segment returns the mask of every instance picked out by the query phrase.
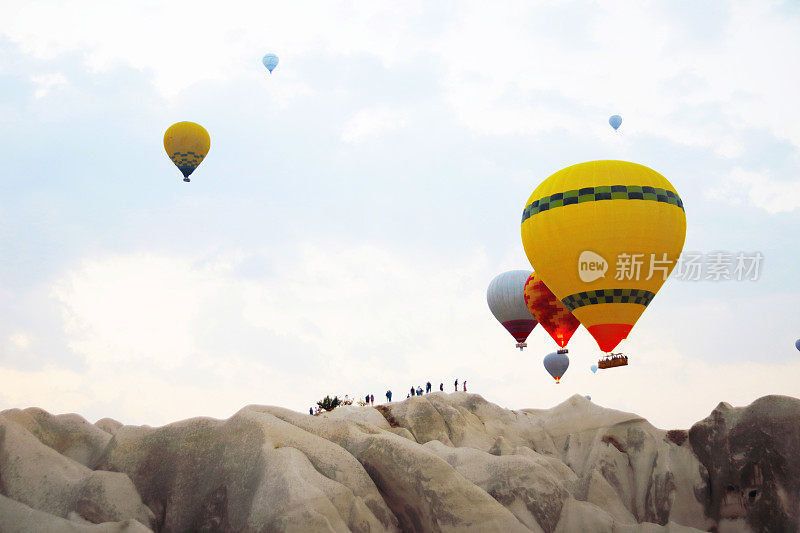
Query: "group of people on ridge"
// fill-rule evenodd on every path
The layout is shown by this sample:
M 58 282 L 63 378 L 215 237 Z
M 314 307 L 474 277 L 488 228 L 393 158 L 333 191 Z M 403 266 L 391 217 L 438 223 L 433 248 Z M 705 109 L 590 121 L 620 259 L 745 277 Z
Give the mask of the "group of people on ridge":
M 416 388 L 412 386 L 408 395 L 407 393 L 407 399 L 413 396 L 423 396 L 423 390 L 421 386 L 417 386 Z M 427 382 L 424 393 L 426 394 L 432 392 L 432 386 L 431 382 Z M 391 402 L 392 394 L 390 390 L 386 392 L 387 402 Z M 454 391 L 458 391 L 458 384 L 459 382 L 457 378 L 454 382 Z M 467 381 L 465 379 L 462 384 L 463 386 L 463 391 L 466 392 L 467 390 L 466 385 Z M 439 391 L 444 391 L 444 386 L 441 382 L 439 386 Z
M 430 381 L 428 381 L 424 389 L 420 386 L 410 388 L 410 391 L 407 395 L 407 399 L 413 396 L 420 396 L 432 392 L 432 385 Z M 369 394 L 364 397 L 364 406 L 374 406 L 374 395 Z M 387 403 L 391 403 L 393 394 L 391 390 L 387 390 L 385 395 L 386 397 Z M 312 415 L 320 414 L 321 410 L 318 406 L 315 411 L 313 407 L 309 409 L 309 414 Z M 342 405 L 348 405 L 352 404 L 352 400 L 346 395 Z M 459 381 L 457 378 L 454 382 L 454 391 L 458 392 Z M 465 393 L 467 390 L 467 380 L 462 381 L 462 389 Z M 444 391 L 444 384 L 440 382 L 439 391 Z

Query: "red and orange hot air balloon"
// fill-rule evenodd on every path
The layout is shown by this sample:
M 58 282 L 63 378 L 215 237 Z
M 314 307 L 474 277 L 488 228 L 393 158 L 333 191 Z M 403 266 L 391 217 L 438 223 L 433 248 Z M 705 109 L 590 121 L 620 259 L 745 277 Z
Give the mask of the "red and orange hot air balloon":
M 570 339 L 580 324 L 577 319 L 534 272 L 529 277 L 524 287 L 524 296 L 525 302 L 530 312 L 538 322 L 561 348 L 565 348 Z

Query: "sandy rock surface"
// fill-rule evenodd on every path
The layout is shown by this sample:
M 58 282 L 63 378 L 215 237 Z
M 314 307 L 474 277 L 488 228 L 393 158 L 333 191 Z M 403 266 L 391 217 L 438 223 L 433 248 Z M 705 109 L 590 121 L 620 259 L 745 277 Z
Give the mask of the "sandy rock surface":
M 634 414 L 603 408 L 578 395 L 551 409 L 506 410 L 474 394 L 437 392 L 375 407 L 346 406 L 317 417 L 271 406 L 247 406 L 227 420 L 195 418 L 160 427 L 128 426 L 109 418 L 91 424 L 77 415 L 52 415 L 36 408 L 0 412 L 0 532 L 66 531 L 245 532 L 276 531 L 374 532 L 389 531 L 614 532 L 797 531 L 800 502 L 800 399 L 773 396 L 763 398 L 746 407 L 735 408 L 723 403 L 689 430 L 660 430 Z

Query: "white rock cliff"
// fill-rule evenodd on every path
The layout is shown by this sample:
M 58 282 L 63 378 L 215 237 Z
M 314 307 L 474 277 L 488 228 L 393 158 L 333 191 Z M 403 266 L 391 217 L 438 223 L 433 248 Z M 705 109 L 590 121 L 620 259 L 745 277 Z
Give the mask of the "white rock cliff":
M 472 393 L 436 393 L 376 407 L 343 407 L 316 417 L 277 407 L 247 406 L 227 420 L 196 418 L 157 428 L 126 426 L 106 418 L 93 425 L 76 415 L 51 415 L 36 408 L 0 411 L 0 532 L 214 532 L 313 531 L 336 532 L 422 531 L 583 532 L 798 531 L 800 504 L 800 399 L 767 396 L 742 409 L 723 404 L 689 430 L 661 431 L 638 416 L 601 407 L 578 395 L 549 410 L 505 410 Z

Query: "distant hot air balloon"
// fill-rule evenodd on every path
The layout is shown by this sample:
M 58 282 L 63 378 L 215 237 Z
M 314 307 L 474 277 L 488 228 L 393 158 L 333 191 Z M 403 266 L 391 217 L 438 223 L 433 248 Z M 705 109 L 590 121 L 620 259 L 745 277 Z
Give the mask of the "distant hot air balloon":
M 800 339 L 798 339 L 795 343 L 796 348 L 799 350 L 800 350 Z
M 609 119 L 609 124 L 613 127 L 615 131 L 618 130 L 618 129 L 622 122 L 622 119 L 620 115 L 612 115 Z
M 279 62 L 279 59 L 277 55 L 271 53 L 267 53 L 262 59 L 263 65 L 267 68 L 270 73 L 275 69 Z
M 164 146 L 168 156 L 183 174 L 185 182 L 190 182 L 189 176 L 203 160 L 210 148 L 210 137 L 207 131 L 200 125 L 192 122 L 178 122 L 168 128 L 164 136 Z
M 592 373 L 596 373 L 598 369 L 598 365 L 596 364 L 594 364 L 590 366 L 590 371 L 591 369 Z
M 676 263 L 685 241 L 686 221 L 682 201 L 672 185 L 662 175 L 642 165 L 621 161 L 595 161 L 570 166 L 552 175 L 539 185 L 530 197 L 523 212 L 521 233 L 525 251 L 537 275 L 587 329 L 604 352 L 610 352 L 625 338 L 660 288 Z M 637 273 L 636 260 L 640 265 Z
M 569 359 L 564 349 L 559 351 L 548 354 L 544 359 L 543 363 L 546 370 L 556 381 L 556 383 L 560 383 L 560 381 L 569 366 Z
M 492 313 L 495 317 L 509 332 L 515 339 L 520 350 L 528 345 L 524 342 L 537 323 L 526 306 L 523 291 L 526 282 L 531 273 L 530 271 L 517 270 L 505 272 L 495 277 L 491 282 L 487 290 L 487 302 Z
M 591 397 L 590 395 L 586 395 L 585 398 L 590 401 L 591 401 Z
M 560 348 L 564 348 L 580 324 L 573 315 L 534 272 L 527 280 L 524 289 L 524 298 L 529 311 L 538 322 L 550 335 Z

